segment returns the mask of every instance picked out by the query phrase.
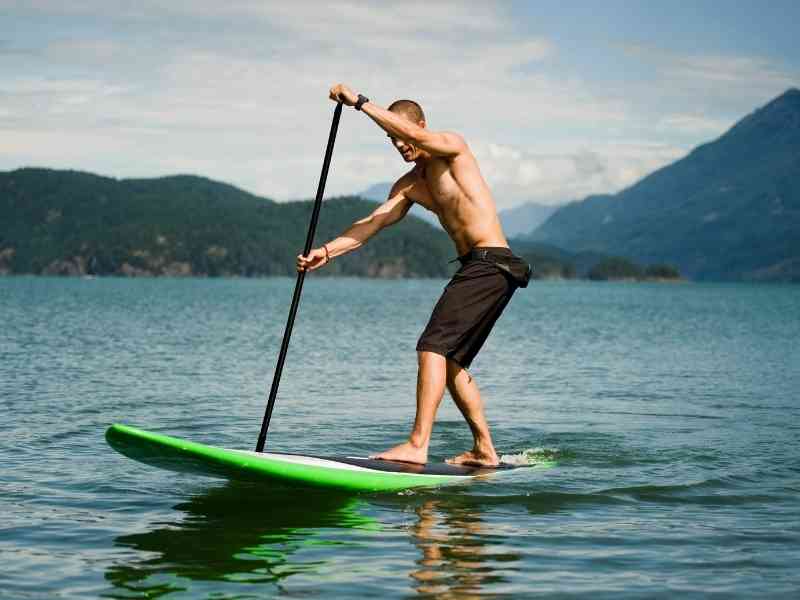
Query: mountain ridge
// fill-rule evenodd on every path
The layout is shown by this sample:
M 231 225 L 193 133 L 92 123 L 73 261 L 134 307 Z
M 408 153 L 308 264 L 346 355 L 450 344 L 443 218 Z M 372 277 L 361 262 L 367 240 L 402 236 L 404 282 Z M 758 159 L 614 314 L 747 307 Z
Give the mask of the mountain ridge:
M 799 280 L 800 236 L 800 90 L 792 88 L 742 119 L 718 138 L 695 148 L 686 156 L 648 175 L 624 190 L 612 195 L 594 195 L 561 208 L 531 234 L 530 239 L 551 244 L 574 251 L 592 251 L 624 256 L 647 263 L 666 262 L 676 264 L 690 277 L 702 279 L 795 281 Z
M 150 276 L 233 276 L 294 275 L 294 257 L 302 245 L 313 203 L 309 200 L 281 203 L 202 176 L 190 175 L 119 179 L 76 170 L 58 170 L 30 167 L 0 173 L 0 274 Z M 410 215 L 356 252 L 338 258 L 318 274 L 388 278 L 405 277 L 447 277 L 455 269 L 453 242 L 439 230 Z M 533 265 L 535 278 L 563 278 L 586 277 L 592 267 L 608 257 L 594 253 L 569 253 L 552 246 L 510 238 L 513 249 Z M 376 207 L 376 203 L 357 197 L 347 196 L 325 200 L 317 240 L 333 238 Z

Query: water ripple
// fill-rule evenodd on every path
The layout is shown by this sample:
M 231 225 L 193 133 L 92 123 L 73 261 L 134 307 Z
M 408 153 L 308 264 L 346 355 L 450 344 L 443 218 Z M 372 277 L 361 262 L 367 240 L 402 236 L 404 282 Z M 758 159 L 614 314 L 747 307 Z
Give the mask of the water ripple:
M 111 452 L 102 435 L 108 423 L 120 421 L 207 443 L 251 449 L 256 438 L 292 288 L 291 280 L 99 280 L 0 278 L 0 404 L 4 417 L 0 425 L 0 553 L 3 559 L 0 597 L 15 598 L 393 597 L 706 597 L 791 597 L 800 587 L 796 566 L 800 544 L 800 454 L 797 391 L 800 387 L 800 298 L 795 287 L 728 285 L 651 286 L 538 283 L 516 296 L 471 370 L 484 396 L 496 443 L 505 460 L 534 464 L 466 485 L 388 494 L 351 495 L 204 479 L 152 469 Z M 414 404 L 416 365 L 413 347 L 444 282 L 332 280 L 309 277 L 270 432 L 270 448 L 311 454 L 370 453 L 406 437 Z M 430 456 L 443 459 L 470 447 L 470 433 L 457 410 L 446 397 L 435 428 Z

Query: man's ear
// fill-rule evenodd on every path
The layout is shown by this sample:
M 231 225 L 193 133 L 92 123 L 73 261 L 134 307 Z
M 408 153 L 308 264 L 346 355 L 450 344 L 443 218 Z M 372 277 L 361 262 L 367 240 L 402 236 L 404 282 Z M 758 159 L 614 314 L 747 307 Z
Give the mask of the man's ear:
M 422 128 L 426 128 L 426 122 L 423 120 L 422 120 L 418 122 L 418 126 Z

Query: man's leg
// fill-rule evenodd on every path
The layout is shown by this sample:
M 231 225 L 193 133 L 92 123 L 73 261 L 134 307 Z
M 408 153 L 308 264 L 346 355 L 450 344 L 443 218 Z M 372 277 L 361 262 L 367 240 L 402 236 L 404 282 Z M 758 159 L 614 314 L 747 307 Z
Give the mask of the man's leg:
M 471 375 L 457 363 L 448 359 L 446 372 L 447 376 L 447 387 L 453 399 L 470 427 L 474 440 L 474 445 L 472 450 L 463 453 L 447 461 L 452 464 L 462 464 L 496 466 L 499 460 L 493 445 L 488 424 L 485 417 L 482 400 L 477 386 Z
M 426 351 L 418 351 L 417 407 L 414 427 L 407 441 L 385 452 L 370 457 L 374 458 L 419 463 L 423 464 L 427 462 L 428 449 L 435 415 L 444 393 L 447 372 L 446 359 L 442 355 Z

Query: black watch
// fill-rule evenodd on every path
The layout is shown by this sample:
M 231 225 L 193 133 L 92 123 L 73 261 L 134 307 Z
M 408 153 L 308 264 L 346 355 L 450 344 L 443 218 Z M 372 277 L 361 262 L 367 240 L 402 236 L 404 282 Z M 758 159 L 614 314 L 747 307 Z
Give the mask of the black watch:
M 359 111 L 363 110 L 362 109 L 363 104 L 369 102 L 369 98 L 361 94 L 358 94 L 358 98 L 356 103 L 354 104 L 354 108 Z

